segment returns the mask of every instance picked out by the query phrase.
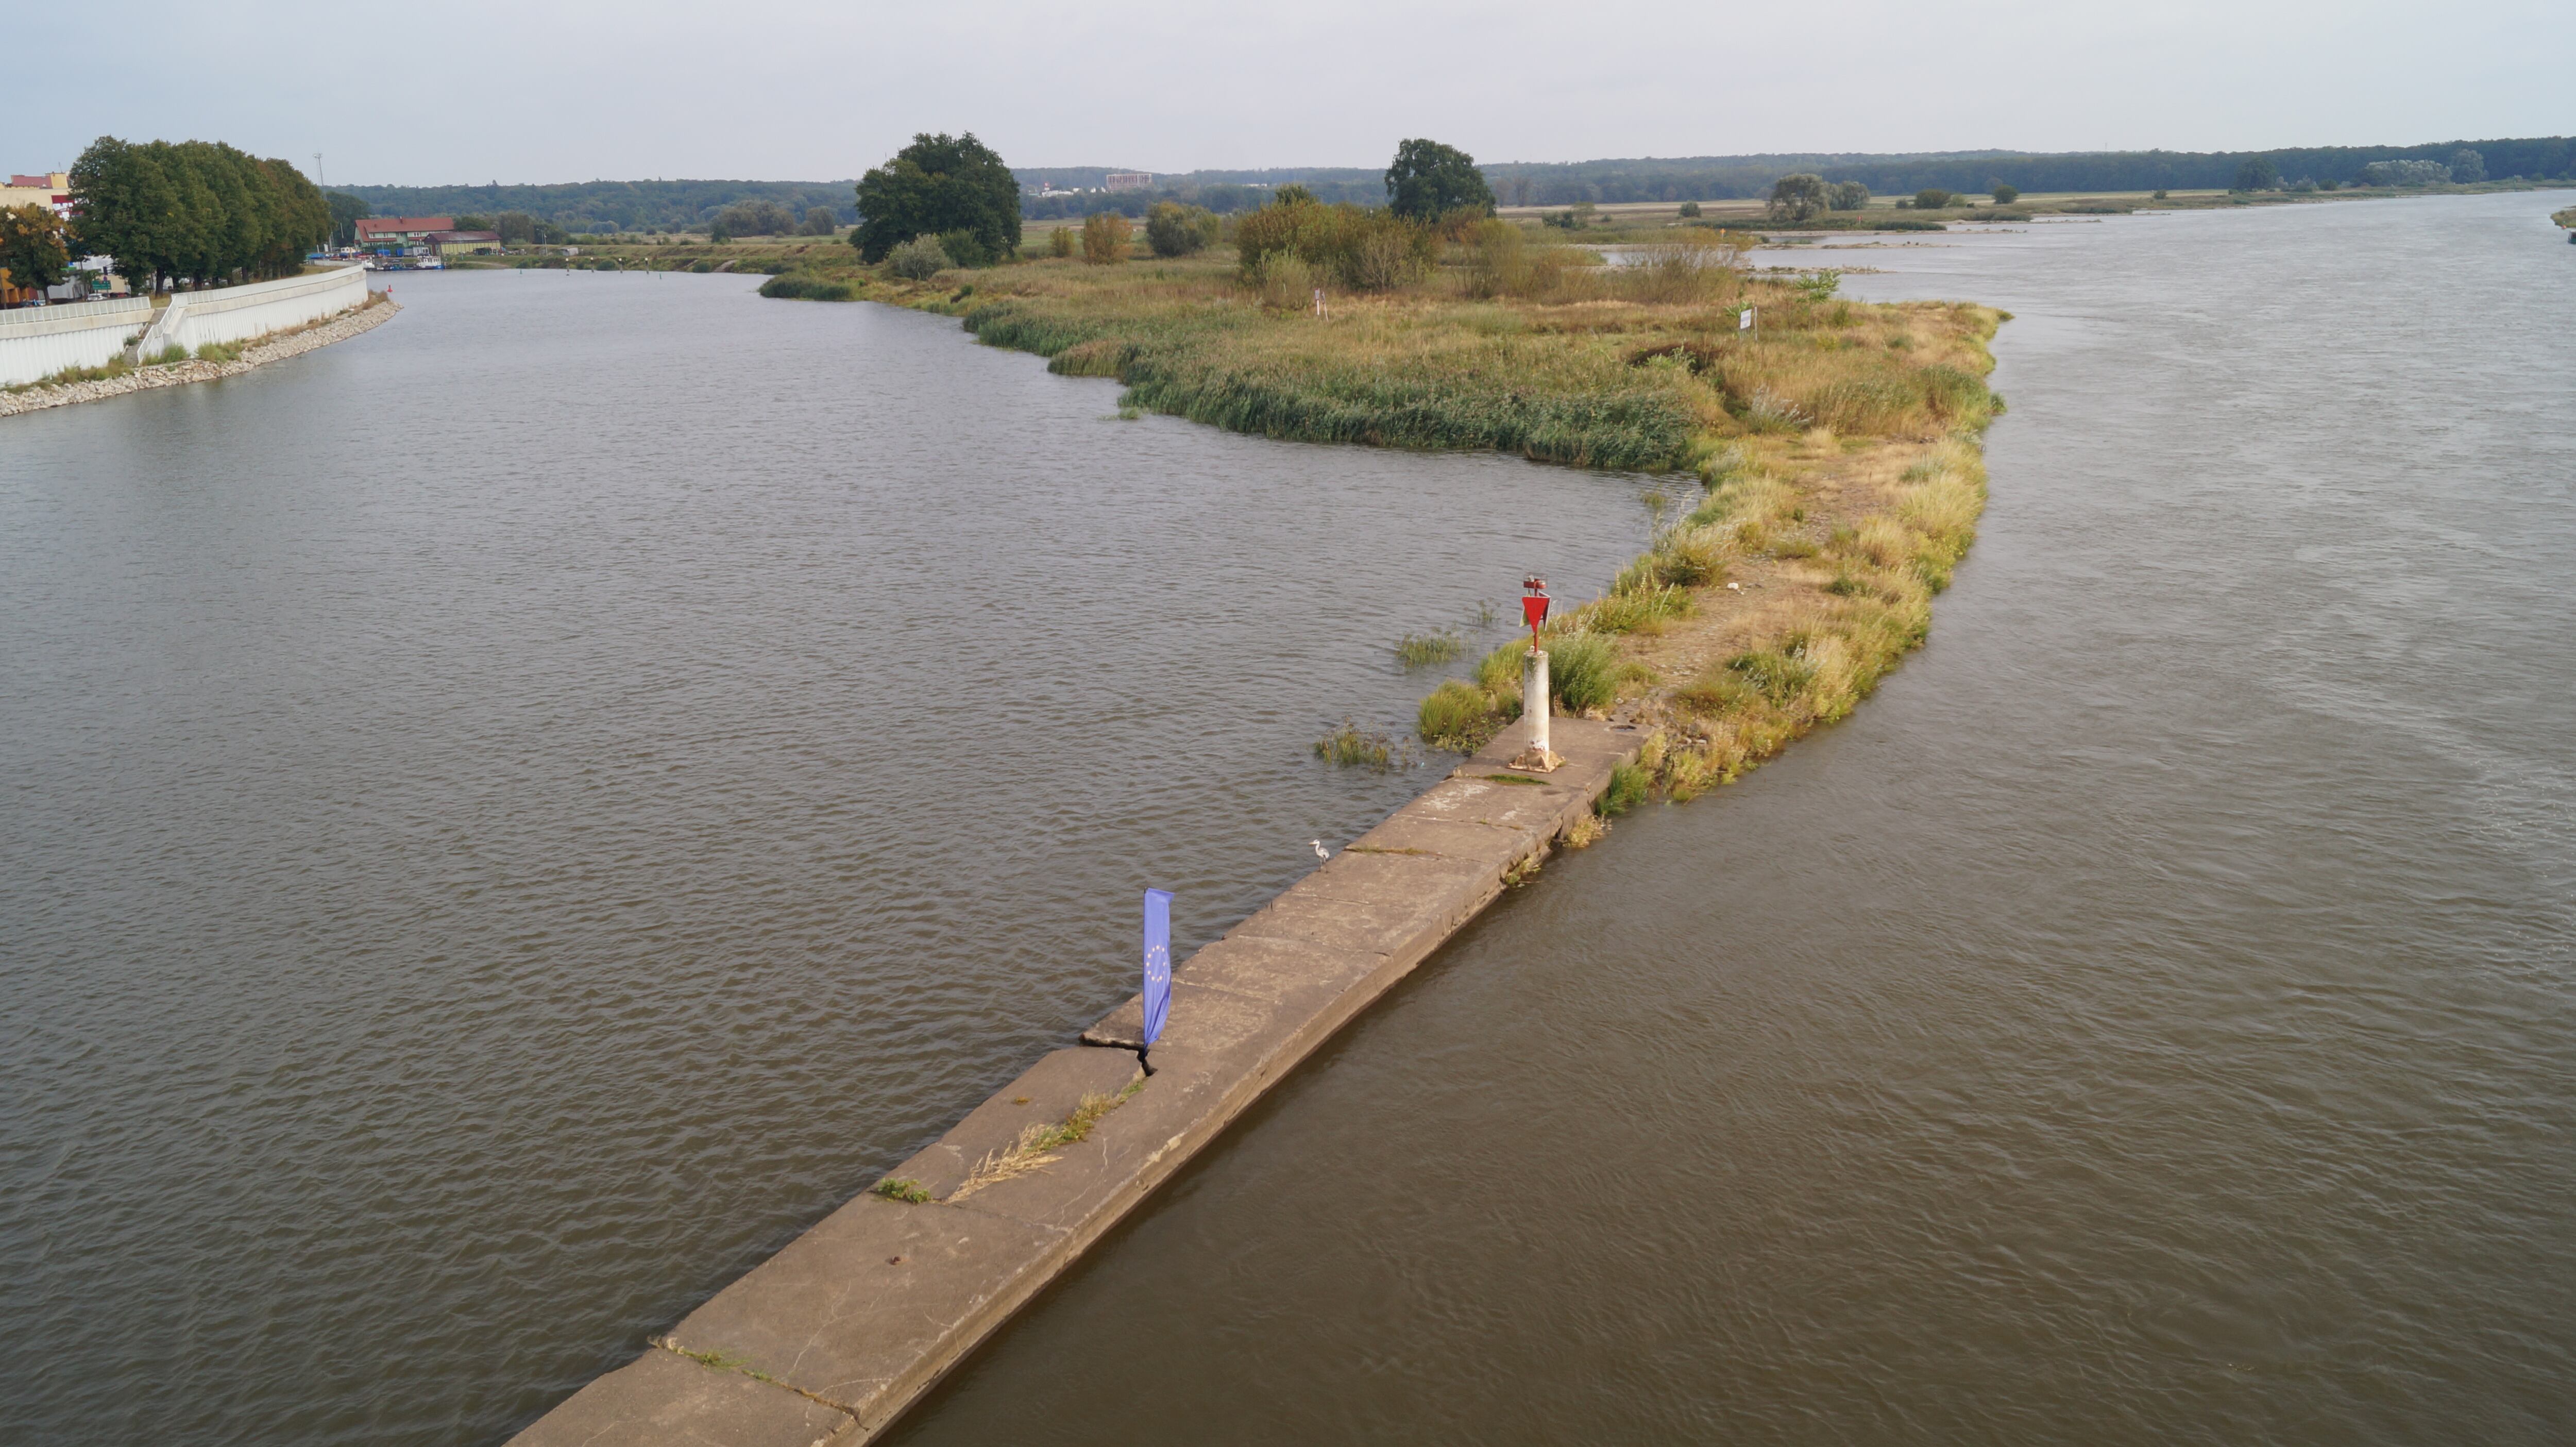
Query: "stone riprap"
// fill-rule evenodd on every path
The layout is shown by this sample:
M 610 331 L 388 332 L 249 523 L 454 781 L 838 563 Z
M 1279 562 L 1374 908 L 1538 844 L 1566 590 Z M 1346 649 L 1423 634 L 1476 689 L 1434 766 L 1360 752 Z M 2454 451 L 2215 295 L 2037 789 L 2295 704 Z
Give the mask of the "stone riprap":
M 153 388 L 183 385 L 237 375 L 365 332 L 391 318 L 400 308 L 387 295 L 339 317 L 251 344 L 233 362 L 187 361 L 143 367 L 113 378 L 0 392 L 0 416 L 74 404 Z
M 1642 736 L 1628 726 L 1557 718 L 1551 742 L 1565 763 L 1544 776 L 1510 769 L 1531 730 L 1517 723 L 1442 780 L 1174 971 L 1172 1005 L 1147 1078 L 1138 1078 L 1142 1001 L 1134 998 L 1030 1069 L 886 1177 L 922 1203 L 870 1193 L 851 1201 L 685 1318 L 638 1361 L 597 1379 L 516 1437 L 517 1447 L 855 1444 L 872 1439 L 1287 1073 L 1403 977 L 1537 861 L 1601 796 L 1616 765 L 1635 758 Z M 1023 1150 L 1031 1132 L 1065 1122 L 1088 1102 L 1096 1116 L 1080 1139 Z

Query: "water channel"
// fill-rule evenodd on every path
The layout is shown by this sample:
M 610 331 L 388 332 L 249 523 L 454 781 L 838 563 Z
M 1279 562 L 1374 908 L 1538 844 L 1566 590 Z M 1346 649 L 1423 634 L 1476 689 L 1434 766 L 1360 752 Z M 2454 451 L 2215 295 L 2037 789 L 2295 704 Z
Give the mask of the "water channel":
M 405 313 L 365 337 L 233 380 L 12 418 L 0 430 L 0 921 L 0 1346 L 30 1364 L 0 1385 L 0 1442 L 440 1444 L 495 1441 L 614 1364 L 1131 992 L 1140 889 L 1173 888 L 1179 943 L 1209 939 L 1428 783 L 1431 770 L 1333 770 L 1309 750 L 1333 726 L 1400 736 L 1435 675 L 1403 671 L 1396 640 L 1445 628 L 1490 647 L 1528 569 L 1584 597 L 1644 545 L 1648 481 L 1518 462 L 1268 443 L 1163 418 L 1117 419 L 1115 383 L 1049 376 L 1041 359 L 975 346 L 951 320 L 883 308 L 763 301 L 748 278 L 483 272 L 398 279 Z
M 1988 518 L 1923 651 L 1853 717 L 1726 792 L 1636 816 L 1495 909 L 1279 1092 L 913 1418 L 902 1444 L 1297 1443 L 2557 1443 L 2576 1435 L 2576 593 L 2576 251 L 2544 220 L 2561 196 L 2522 195 L 2106 218 L 1803 257 L 1883 268 L 1844 283 L 1869 298 L 1970 297 L 2006 307 Z
M 1318 768 L 1304 744 L 1342 714 L 1391 732 L 1422 685 L 1386 658 L 1395 634 L 1460 620 L 1536 561 L 1593 584 L 1639 539 L 1638 479 L 1232 439 L 1167 420 L 1103 421 L 1115 393 L 961 341 L 944 321 L 856 307 L 762 305 L 727 280 L 462 276 L 401 282 L 412 311 L 368 338 L 230 383 L 20 419 L 0 440 L 7 760 L 0 1341 L 44 1367 L 0 1390 L 10 1440 L 471 1441 L 495 1439 L 658 1330 L 1123 990 L 1135 883 L 1174 880 L 1202 939 L 1423 781 Z M 901 1442 L 2554 1442 L 2576 1425 L 2576 634 L 2562 622 L 2576 578 L 2576 262 L 2531 194 L 2069 221 L 1846 253 L 1862 296 L 1968 296 L 2006 307 L 1991 511 L 1924 650 L 1851 720 L 1716 796 L 1638 814 L 1507 899 L 1258 1110 L 914 1415 Z

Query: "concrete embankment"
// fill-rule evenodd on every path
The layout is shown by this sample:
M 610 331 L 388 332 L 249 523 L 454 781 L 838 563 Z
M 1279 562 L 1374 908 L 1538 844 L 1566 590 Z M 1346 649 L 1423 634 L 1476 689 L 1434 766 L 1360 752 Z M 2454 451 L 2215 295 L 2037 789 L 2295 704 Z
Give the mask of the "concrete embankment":
M 1288 1072 L 1400 980 L 1550 850 L 1562 832 L 1585 816 L 1643 737 L 1629 726 L 1557 718 L 1551 743 L 1566 762 L 1543 776 L 1507 766 L 1528 741 L 1528 722 L 1515 725 L 1442 780 L 1174 971 L 1172 1006 L 1145 1080 L 1136 1065 L 1142 1002 L 1133 998 L 1082 1034 L 1082 1043 L 1046 1055 L 943 1136 L 887 1174 L 914 1201 L 862 1194 L 682 1320 L 639 1360 L 597 1379 L 517 1436 L 517 1447 L 858 1444 L 874 1438 Z M 1047 1134 L 1086 1115 L 1087 1131 L 1067 1143 Z
M 144 367 L 113 377 L 0 393 L 0 416 L 86 402 L 153 388 L 183 385 L 229 377 L 363 333 L 390 319 L 401 308 L 387 295 L 381 294 L 330 320 L 255 342 L 229 362 L 190 360 Z

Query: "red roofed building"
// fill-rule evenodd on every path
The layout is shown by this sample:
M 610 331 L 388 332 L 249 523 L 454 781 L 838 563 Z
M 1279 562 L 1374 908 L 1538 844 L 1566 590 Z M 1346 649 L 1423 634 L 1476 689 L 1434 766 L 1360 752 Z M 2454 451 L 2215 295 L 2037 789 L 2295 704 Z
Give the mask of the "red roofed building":
M 356 244 L 362 248 L 374 245 L 413 245 L 426 241 L 432 233 L 455 231 L 454 218 L 446 216 L 427 217 L 371 217 L 358 219 L 355 223 Z

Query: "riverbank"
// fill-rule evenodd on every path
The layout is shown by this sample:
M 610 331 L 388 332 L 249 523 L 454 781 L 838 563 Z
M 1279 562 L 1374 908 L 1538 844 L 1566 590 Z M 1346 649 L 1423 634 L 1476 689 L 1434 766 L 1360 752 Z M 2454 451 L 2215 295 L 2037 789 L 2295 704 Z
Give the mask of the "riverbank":
M 363 305 L 351 312 L 242 343 L 200 349 L 199 357 L 127 368 L 120 365 L 78 380 L 35 384 L 0 392 L 0 417 L 109 398 L 147 389 L 191 384 L 233 376 L 362 334 L 390 319 L 400 308 L 387 293 L 371 293 Z
M 1327 293 L 1321 316 L 1243 283 L 1229 253 L 1096 267 L 1058 258 L 907 282 L 874 269 L 798 267 L 768 284 L 772 294 L 862 297 L 955 316 L 984 342 L 1044 354 L 1056 373 L 1115 377 L 1129 387 L 1121 404 L 1279 438 L 1417 447 L 1494 448 L 1553 463 L 1692 474 L 1706 492 L 1658 528 L 1655 544 L 1600 598 L 1561 610 L 1547 631 L 1560 710 L 1650 726 L 1642 760 L 1665 795 L 1681 800 L 1738 776 L 1817 724 L 1844 717 L 1929 630 L 1930 604 L 1972 542 L 1986 486 L 1978 438 L 2003 404 L 1984 386 L 2000 312 L 1964 303 L 1867 304 L 1839 297 L 1833 273 L 1749 276 L 1732 246 L 1696 239 L 1649 248 L 1635 266 L 1587 265 L 1534 237 L 1507 246 L 1454 246 L 1429 276 L 1380 293 Z M 1518 715 L 1518 640 L 1425 699 L 1418 732 L 1433 745 L 1472 751 Z

